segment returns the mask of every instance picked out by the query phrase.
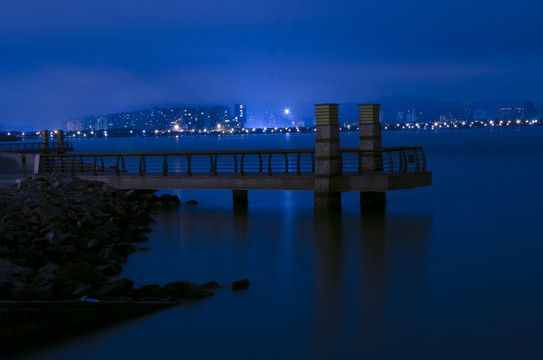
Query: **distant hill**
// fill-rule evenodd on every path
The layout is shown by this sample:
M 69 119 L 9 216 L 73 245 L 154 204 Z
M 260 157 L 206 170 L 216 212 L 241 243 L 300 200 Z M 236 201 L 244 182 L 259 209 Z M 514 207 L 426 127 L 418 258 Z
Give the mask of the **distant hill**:
M 433 121 L 439 119 L 439 115 L 451 112 L 462 113 L 470 106 L 473 111 L 484 110 L 488 114 L 497 114 L 499 107 L 508 106 L 521 107 L 525 104 L 523 100 L 508 98 L 502 98 L 482 100 L 472 103 L 468 103 L 457 101 L 442 101 L 427 97 L 417 97 L 406 95 L 393 95 L 382 98 L 366 101 L 366 103 L 372 103 L 381 104 L 381 110 L 383 114 L 383 119 L 386 123 L 395 121 L 397 112 L 415 109 L 423 112 L 423 120 L 428 121 Z M 358 118 L 358 103 L 340 104 L 340 111 L 344 120 L 350 122 L 355 122 Z

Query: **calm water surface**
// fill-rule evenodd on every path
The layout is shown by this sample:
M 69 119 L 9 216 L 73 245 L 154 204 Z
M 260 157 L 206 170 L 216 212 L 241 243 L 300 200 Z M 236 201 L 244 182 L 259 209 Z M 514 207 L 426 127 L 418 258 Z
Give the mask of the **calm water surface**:
M 443 132 L 383 132 L 384 146 L 424 145 L 434 183 L 432 187 L 388 193 L 386 216 L 361 215 L 357 193 L 344 193 L 342 215 L 313 217 L 312 192 L 250 191 L 248 214 L 234 214 L 230 191 L 173 191 L 184 201 L 196 199 L 201 204 L 155 215 L 157 222 L 147 244 L 153 251 L 136 253 L 124 268 L 122 276 L 136 280 L 135 286 L 188 279 L 199 283 L 215 280 L 223 284 L 247 277 L 251 283 L 249 290 L 235 293 L 226 288 L 217 291 L 214 297 L 158 313 L 46 348 L 22 358 L 32 359 L 142 359 L 157 358 L 210 359 L 214 358 L 267 359 L 543 359 L 543 269 L 542 189 L 543 129 L 516 129 Z M 220 137 L 112 139 L 89 139 L 72 141 L 78 151 L 142 151 L 281 148 L 313 148 L 313 134 Z M 357 146 L 357 133 L 342 134 L 342 147 Z

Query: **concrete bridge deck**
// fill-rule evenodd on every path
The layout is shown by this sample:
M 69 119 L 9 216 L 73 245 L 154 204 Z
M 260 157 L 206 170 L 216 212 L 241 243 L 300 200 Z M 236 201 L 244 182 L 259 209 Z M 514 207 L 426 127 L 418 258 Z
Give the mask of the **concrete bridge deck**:
M 117 188 L 132 189 L 216 189 L 239 190 L 300 190 L 313 191 L 315 187 L 315 149 L 299 150 L 226 151 L 206 152 L 130 153 L 64 154 L 40 155 L 36 162 L 35 173 L 53 172 L 93 180 L 101 181 Z M 356 149 L 340 149 L 341 169 L 340 174 L 334 177 L 336 191 L 384 191 L 406 189 L 431 185 L 431 173 L 426 170 L 426 159 L 422 147 L 405 147 L 403 148 L 384 148 L 371 151 L 364 151 Z M 371 160 L 375 169 L 370 171 L 364 169 L 364 162 Z

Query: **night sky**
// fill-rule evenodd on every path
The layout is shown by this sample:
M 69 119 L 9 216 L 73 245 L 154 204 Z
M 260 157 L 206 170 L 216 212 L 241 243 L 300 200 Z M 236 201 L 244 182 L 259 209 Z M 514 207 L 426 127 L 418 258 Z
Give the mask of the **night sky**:
M 362 102 L 395 94 L 433 97 L 440 100 L 474 101 L 488 98 L 507 97 L 538 101 L 543 98 L 543 2 L 536 0 L 499 1 L 458 0 L 445 2 L 432 0 L 326 1 L 309 0 L 239 1 L 127 0 L 0 0 L 0 124 L 9 127 L 55 128 L 70 118 L 141 109 L 163 104 L 224 104 L 245 103 L 255 115 L 267 108 L 290 107 L 296 112 L 297 103 Z

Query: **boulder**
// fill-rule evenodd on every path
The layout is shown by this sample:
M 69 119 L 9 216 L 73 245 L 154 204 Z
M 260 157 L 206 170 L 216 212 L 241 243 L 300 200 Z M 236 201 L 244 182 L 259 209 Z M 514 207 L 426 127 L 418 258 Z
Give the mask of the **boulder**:
M 118 280 L 104 284 L 97 291 L 96 289 L 96 294 L 99 299 L 107 299 L 112 297 L 121 296 L 128 296 L 132 291 L 132 287 L 134 283 L 132 280 L 125 278 Z
M 250 284 L 248 280 L 246 279 L 241 280 L 232 282 L 231 286 L 230 286 L 232 290 L 239 290 L 246 289 L 248 288 Z
M 131 296 L 131 297 L 136 299 L 147 298 L 163 298 L 164 296 L 164 292 L 162 288 L 158 285 L 154 284 L 149 284 L 151 285 L 146 285 L 132 291 Z
M 75 263 L 73 264 L 67 264 L 59 268 L 56 273 L 60 280 L 71 281 L 77 283 L 83 283 L 87 284 L 96 285 L 103 281 L 103 278 L 95 272 L 93 267 L 86 263 Z
M 33 270 L 27 267 L 20 266 L 13 263 L 9 261 L 4 259 L 0 259 L 0 279 L 8 281 L 18 281 L 25 282 L 29 280 L 33 273 Z

